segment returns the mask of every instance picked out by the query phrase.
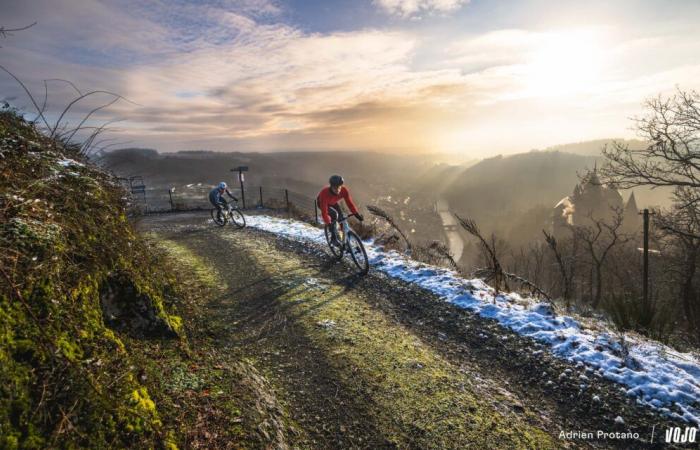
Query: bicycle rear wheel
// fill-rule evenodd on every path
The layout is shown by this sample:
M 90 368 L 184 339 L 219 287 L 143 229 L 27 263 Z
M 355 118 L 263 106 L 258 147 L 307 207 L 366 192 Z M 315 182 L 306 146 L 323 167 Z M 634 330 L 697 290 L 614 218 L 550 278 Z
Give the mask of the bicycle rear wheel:
M 332 244 L 332 234 L 329 226 L 326 226 L 324 230 L 325 230 L 325 234 L 327 242 L 333 256 L 338 259 L 342 258 L 343 254 L 343 246 L 337 246 Z M 336 226 L 338 225 L 333 225 Z
M 226 223 L 226 218 L 225 214 L 218 214 L 218 210 L 215 208 L 211 210 L 211 215 L 212 219 L 216 225 L 220 226 L 224 226 Z
M 369 270 L 369 260 L 365 249 L 359 236 L 353 231 L 348 231 L 347 244 L 353 261 L 361 274 L 367 274 Z
M 234 208 L 230 210 L 230 216 L 232 224 L 238 228 L 243 228 L 246 224 L 245 217 L 241 211 L 237 208 Z

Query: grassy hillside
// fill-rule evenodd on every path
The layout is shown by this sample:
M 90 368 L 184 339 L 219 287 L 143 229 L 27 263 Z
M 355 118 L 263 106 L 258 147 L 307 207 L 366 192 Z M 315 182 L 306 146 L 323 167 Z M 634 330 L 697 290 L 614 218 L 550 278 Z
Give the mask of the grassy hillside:
M 111 177 L 85 164 L 77 150 L 45 137 L 10 110 L 0 111 L 0 304 L 0 448 L 172 446 L 171 434 L 164 428 L 157 408 L 131 360 L 130 350 L 124 341 L 130 336 L 176 339 L 181 330 L 181 318 L 166 312 L 174 297 L 171 281 L 153 257 L 149 255 L 127 221 L 121 190 Z

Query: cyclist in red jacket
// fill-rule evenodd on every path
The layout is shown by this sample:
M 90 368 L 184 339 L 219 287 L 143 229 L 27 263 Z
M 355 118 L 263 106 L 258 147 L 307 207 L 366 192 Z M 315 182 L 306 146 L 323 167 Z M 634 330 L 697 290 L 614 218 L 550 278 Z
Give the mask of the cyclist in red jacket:
M 345 183 L 341 175 L 332 175 L 329 180 L 329 186 L 322 189 L 318 195 L 317 200 L 318 205 L 321 211 L 322 217 L 326 227 L 330 227 L 332 234 L 332 243 L 335 245 L 340 245 L 336 234 L 337 228 L 334 224 L 341 215 L 341 211 L 338 202 L 343 198 L 351 211 L 356 216 L 358 220 L 363 221 L 363 216 L 359 213 L 357 208 L 351 197 L 348 189 L 342 185 Z

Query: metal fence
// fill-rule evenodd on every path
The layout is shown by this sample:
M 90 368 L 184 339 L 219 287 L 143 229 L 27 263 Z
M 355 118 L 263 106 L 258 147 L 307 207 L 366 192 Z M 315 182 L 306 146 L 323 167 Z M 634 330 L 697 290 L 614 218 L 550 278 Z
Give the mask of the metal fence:
M 213 187 L 197 183 L 167 188 L 148 187 L 138 192 L 132 192 L 131 201 L 133 207 L 143 213 L 157 213 L 183 211 L 210 210 L 212 206 L 208 198 L 209 193 Z M 319 222 L 320 215 L 314 198 L 278 187 L 254 186 L 244 186 L 244 192 L 239 188 L 228 187 L 230 191 L 238 200 L 238 205 L 243 209 L 263 209 L 283 210 L 291 215 L 315 223 Z

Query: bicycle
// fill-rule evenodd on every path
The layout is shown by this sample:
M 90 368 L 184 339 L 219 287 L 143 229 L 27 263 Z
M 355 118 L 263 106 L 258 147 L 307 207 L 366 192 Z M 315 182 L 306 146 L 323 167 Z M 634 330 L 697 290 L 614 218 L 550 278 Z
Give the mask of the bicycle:
M 360 274 L 367 274 L 369 270 L 369 260 L 365 249 L 359 236 L 352 230 L 347 222 L 348 218 L 357 214 L 352 214 L 345 216 L 341 216 L 331 225 L 325 227 L 325 235 L 332 254 L 337 260 L 341 259 L 346 251 L 349 253 Z M 340 245 L 334 244 L 332 238 L 332 232 L 330 226 L 336 226 L 336 234 Z
M 220 215 L 217 208 L 213 208 L 211 211 L 211 216 L 215 224 L 222 227 L 230 222 L 236 227 L 240 229 L 246 226 L 245 217 L 238 206 L 234 205 L 228 204 L 226 210 L 225 208 Z

